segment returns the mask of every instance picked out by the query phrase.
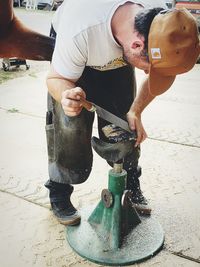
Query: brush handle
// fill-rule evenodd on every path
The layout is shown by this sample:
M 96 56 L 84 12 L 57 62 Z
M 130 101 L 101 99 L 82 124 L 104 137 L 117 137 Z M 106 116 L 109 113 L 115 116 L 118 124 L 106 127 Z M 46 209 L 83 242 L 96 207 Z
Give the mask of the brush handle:
M 83 98 L 80 98 L 80 101 L 83 107 L 87 110 L 91 112 L 95 112 L 96 110 L 96 109 L 93 103 L 90 102 Z

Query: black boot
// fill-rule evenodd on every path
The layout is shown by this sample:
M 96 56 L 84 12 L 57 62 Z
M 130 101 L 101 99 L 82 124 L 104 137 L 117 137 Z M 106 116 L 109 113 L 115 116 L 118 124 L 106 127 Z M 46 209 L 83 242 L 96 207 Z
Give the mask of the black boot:
M 80 215 L 76 209 L 75 209 L 70 200 L 70 197 L 73 191 L 73 186 L 72 186 L 68 184 L 63 184 L 55 182 L 48 180 L 45 184 L 45 185 L 49 190 L 50 203 L 51 203 L 52 210 L 54 214 L 60 223 L 66 225 L 75 225 L 79 223 L 81 218 Z
M 128 171 L 127 176 L 127 190 L 129 190 L 132 192 L 131 199 L 130 199 L 134 207 L 140 215 L 150 215 L 151 213 L 151 209 L 146 198 L 144 196 L 141 190 L 140 185 L 139 177 L 141 176 L 141 167 L 139 166 L 136 167 L 138 168 L 135 168 L 130 171 Z

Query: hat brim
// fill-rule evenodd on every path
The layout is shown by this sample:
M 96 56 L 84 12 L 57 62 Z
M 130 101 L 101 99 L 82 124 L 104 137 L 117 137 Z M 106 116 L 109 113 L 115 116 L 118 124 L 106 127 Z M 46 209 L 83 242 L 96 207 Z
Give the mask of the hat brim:
M 159 95 L 163 93 L 169 89 L 173 83 L 176 77 L 177 76 L 165 76 L 157 72 L 151 67 L 150 69 L 149 76 L 149 90 L 151 95 L 155 96 Z

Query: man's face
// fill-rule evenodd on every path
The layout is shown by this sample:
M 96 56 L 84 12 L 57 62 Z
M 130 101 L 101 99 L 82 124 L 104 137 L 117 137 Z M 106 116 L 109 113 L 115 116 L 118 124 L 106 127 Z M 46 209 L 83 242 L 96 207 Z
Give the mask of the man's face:
M 145 73 L 149 73 L 150 63 L 148 62 L 148 58 L 145 52 L 146 51 L 139 52 L 141 53 L 136 52 L 129 48 L 124 48 L 123 51 L 123 57 L 126 62 L 127 62 L 132 66 L 138 68 L 142 70 L 144 70 Z

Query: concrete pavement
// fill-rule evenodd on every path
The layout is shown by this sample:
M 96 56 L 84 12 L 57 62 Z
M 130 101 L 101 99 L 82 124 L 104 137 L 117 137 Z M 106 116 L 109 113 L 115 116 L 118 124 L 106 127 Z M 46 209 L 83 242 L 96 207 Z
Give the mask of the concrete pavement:
M 1 213 L 0 230 L 0 261 L 2 267 L 21 266 L 28 267 L 35 266 L 40 267 L 51 266 L 55 267 L 74 266 L 97 266 L 83 259 L 71 250 L 65 239 L 65 227 L 56 222 L 49 209 L 49 202 L 47 192 L 43 185 L 48 177 L 47 170 L 47 158 L 44 126 L 45 122 L 46 99 L 45 72 L 40 72 L 34 78 L 29 75 L 9 81 L 0 85 L 0 110 L 1 132 L 0 145 L 1 149 L 0 158 L 0 209 Z M 190 73 L 178 77 L 171 90 L 164 95 L 157 98 L 144 113 L 143 120 L 150 138 L 146 140 L 142 146 L 142 155 L 139 163 L 143 166 L 142 187 L 153 208 L 153 216 L 160 222 L 164 229 L 166 238 L 164 249 L 155 257 L 137 266 L 200 266 L 200 197 L 199 193 L 200 187 L 199 173 L 200 151 L 199 142 L 200 138 L 199 123 L 200 94 L 198 86 L 200 82 L 199 72 L 200 65 L 196 65 Z M 93 170 L 88 180 L 84 184 L 75 186 L 75 192 L 72 199 L 74 204 L 79 208 L 98 202 L 101 190 L 107 186 L 107 171 L 111 168 L 95 153 Z M 143 75 L 140 71 L 137 71 L 138 83 L 140 83 Z M 94 124 L 94 136 L 98 133 Z
M 0 144 L 0 212 L 1 216 L 0 225 L 0 267 L 7 267 L 19 266 L 24 267 L 58 267 L 99 266 L 78 256 L 68 245 L 65 238 L 65 227 L 57 222 L 49 210 L 48 192 L 43 185 L 48 177 L 47 168 L 47 159 L 45 135 L 46 90 L 45 81 L 46 70 L 30 76 L 26 71 L 24 77 L 14 79 L 0 85 L 0 121 L 1 125 Z M 191 72 L 178 77 L 170 90 L 162 96 L 156 98 L 144 112 L 143 121 L 149 137 L 142 146 L 142 155 L 139 163 L 143 168 L 143 174 L 141 178 L 142 189 L 149 200 L 153 209 L 152 216 L 160 222 L 165 232 L 165 245 L 163 250 L 153 258 L 143 263 L 134 266 L 148 266 L 171 267 L 175 266 L 196 267 L 200 266 L 200 181 L 199 177 L 200 169 L 200 90 L 200 65 L 196 65 Z M 110 168 L 105 161 L 94 153 L 94 161 L 92 173 L 89 178 L 84 184 L 75 186 L 75 192 L 72 198 L 74 205 L 80 209 L 87 206 L 98 202 L 102 188 L 107 188 L 107 173 Z M 49 14 L 38 13 L 42 33 L 46 32 L 48 28 L 43 29 L 43 18 L 49 22 Z M 35 28 L 34 20 L 30 21 L 30 14 L 23 13 L 24 18 L 31 27 Z M 143 72 L 137 71 L 138 85 L 143 79 Z M 96 124 L 94 124 L 94 135 L 98 134 Z

